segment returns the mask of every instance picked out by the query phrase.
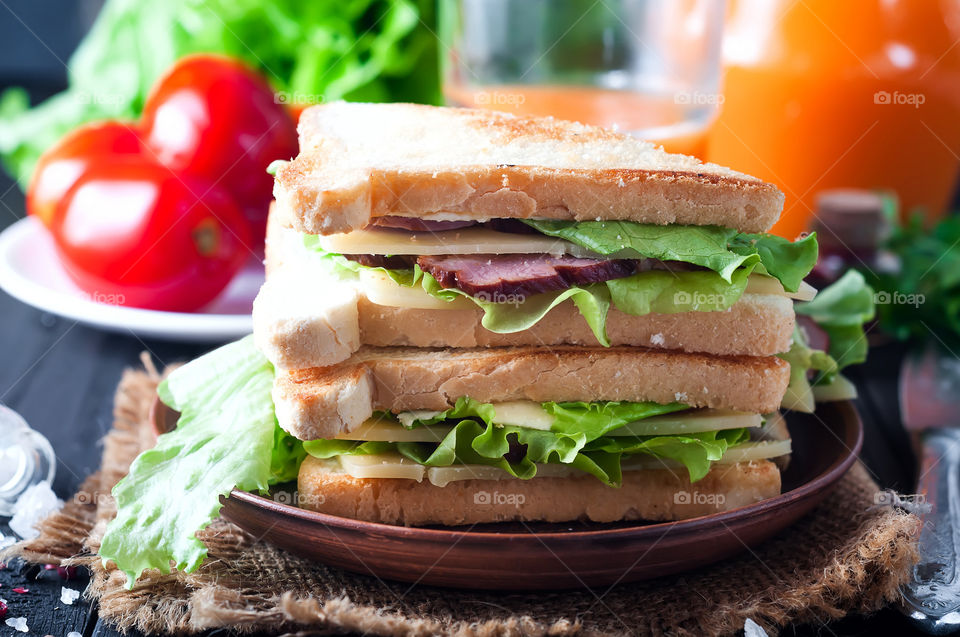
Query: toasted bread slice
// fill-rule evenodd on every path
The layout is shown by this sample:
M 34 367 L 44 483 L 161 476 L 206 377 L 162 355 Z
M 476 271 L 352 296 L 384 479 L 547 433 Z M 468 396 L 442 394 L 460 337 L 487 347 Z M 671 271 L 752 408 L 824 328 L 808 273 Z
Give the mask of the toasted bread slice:
M 751 504 L 778 495 L 781 487 L 780 472 L 771 461 L 763 461 L 716 466 L 701 480 L 691 485 L 685 471 L 657 469 L 624 472 L 622 488 L 611 488 L 589 475 L 573 477 L 538 477 L 528 480 L 465 480 L 438 487 L 428 482 L 400 479 L 357 479 L 342 471 L 337 460 L 321 460 L 308 456 L 301 465 L 298 482 L 299 500 L 305 508 L 338 516 L 374 522 L 412 526 L 427 525 L 459 525 L 519 520 L 561 522 L 583 519 L 599 522 L 626 520 L 670 521 L 687 519 Z M 508 494 L 512 497 L 494 498 L 491 494 Z
M 285 370 L 327 366 L 344 361 L 362 345 L 385 347 L 393 346 L 470 348 L 481 347 L 579 345 L 599 348 L 596 337 L 572 301 L 561 304 L 530 329 L 511 333 L 493 333 L 482 326 L 483 311 L 478 308 L 446 310 L 393 307 L 375 304 L 351 288 L 340 285 L 326 285 L 312 293 L 302 284 L 278 278 L 265 283 L 254 304 L 254 332 L 257 346 L 276 367 Z M 692 312 L 635 316 L 611 309 L 607 316 L 607 334 L 613 346 L 638 346 L 722 355 L 768 356 L 789 350 L 795 317 L 792 302 L 786 296 L 747 294 L 725 312 Z
M 336 366 L 276 373 L 273 395 L 279 424 L 301 440 L 331 438 L 355 428 L 377 410 L 402 411 L 422 409 L 443 410 L 453 406 L 457 399 L 465 395 L 485 403 L 516 400 L 549 401 L 653 401 L 663 403 L 678 401 L 696 407 L 712 407 L 759 413 L 776 412 L 789 381 L 789 364 L 776 357 L 722 357 L 630 347 L 590 348 L 571 346 L 544 347 L 537 346 L 476 349 L 389 348 L 361 347 L 352 357 Z
M 783 194 L 774 186 L 747 175 L 687 156 L 667 153 L 660 148 L 622 133 L 549 118 L 522 117 L 499 112 L 408 104 L 368 104 L 339 102 L 311 107 L 300 116 L 300 155 L 277 172 L 274 192 L 283 224 L 310 234 L 335 234 L 363 228 L 377 216 L 394 215 L 435 219 L 543 218 L 573 220 L 613 219 L 659 224 L 721 225 L 745 232 L 765 232 L 777 219 L 783 206 Z

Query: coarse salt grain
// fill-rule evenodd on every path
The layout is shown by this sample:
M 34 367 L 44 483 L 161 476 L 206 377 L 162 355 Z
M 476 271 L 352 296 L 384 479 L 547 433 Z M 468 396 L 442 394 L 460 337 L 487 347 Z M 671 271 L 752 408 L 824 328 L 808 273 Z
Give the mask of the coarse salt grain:
M 5 624 L 10 627 L 20 632 L 25 633 L 29 632 L 29 628 L 25 617 L 18 617 L 14 618 L 10 618 L 6 619 Z
M 745 622 L 744 629 L 744 633 L 745 637 L 768 637 L 768 633 L 754 621 L 748 618 Z
M 72 605 L 80 596 L 80 591 L 66 587 L 62 587 L 61 592 L 60 601 L 67 605 Z
M 41 482 L 26 489 L 19 497 L 14 506 L 14 514 L 9 523 L 10 528 L 19 536 L 24 539 L 31 539 L 39 535 L 39 531 L 35 528 L 36 524 L 52 513 L 63 507 L 63 501 L 57 498 L 48 483 Z

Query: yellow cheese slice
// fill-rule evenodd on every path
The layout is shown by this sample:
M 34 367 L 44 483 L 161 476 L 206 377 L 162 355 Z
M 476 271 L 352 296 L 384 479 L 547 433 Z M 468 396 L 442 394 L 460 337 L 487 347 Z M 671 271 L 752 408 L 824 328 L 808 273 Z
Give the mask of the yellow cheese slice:
M 554 417 L 543 409 L 539 403 L 528 401 L 509 401 L 494 404 L 495 414 L 493 420 L 495 424 L 516 426 L 549 431 L 553 423 Z
M 810 385 L 805 377 L 795 383 L 791 383 L 788 387 L 781 401 L 780 408 L 805 413 L 814 413 L 815 409 L 815 397 Z
M 652 417 L 631 423 L 609 433 L 608 436 L 635 436 L 672 435 L 741 428 L 761 427 L 763 422 L 762 415 L 723 409 L 696 409 Z
M 745 289 L 745 293 L 778 295 L 785 296 L 794 300 L 803 301 L 811 301 L 816 296 L 817 292 L 816 288 L 804 281 L 801 283 L 796 292 L 787 292 L 778 279 L 766 275 L 752 274 L 748 279 L 747 285 Z
M 556 256 L 567 254 L 578 257 L 603 258 L 598 254 L 567 241 L 543 235 L 498 232 L 484 227 L 472 227 L 463 229 L 432 232 L 411 232 L 380 228 L 359 230 L 351 232 L 318 237 L 318 242 L 323 251 L 341 254 L 414 255 L 481 254 L 548 254 Z
M 818 385 L 812 387 L 813 398 L 818 402 L 828 402 L 844 400 L 851 400 L 857 398 L 858 394 L 855 386 L 850 380 L 843 376 L 838 374 L 829 385 Z
M 431 467 L 427 469 L 427 479 L 436 486 L 443 487 L 452 482 L 475 479 L 490 480 L 506 480 L 517 479 L 498 467 L 483 465 L 460 465 L 447 467 Z M 568 465 L 556 464 L 542 464 L 537 466 L 537 477 L 567 477 L 583 473 Z
M 478 307 L 468 299 L 459 296 L 451 301 L 442 300 L 430 295 L 419 286 L 408 287 L 398 284 L 383 272 L 375 269 L 365 269 L 360 271 L 359 291 L 363 293 L 370 302 L 381 306 L 420 309 L 450 310 L 465 309 L 469 310 Z
M 412 479 L 420 482 L 424 478 L 426 467 L 396 453 L 386 454 L 352 455 L 342 455 L 338 457 L 342 469 L 351 476 L 362 479 L 371 478 L 393 478 Z

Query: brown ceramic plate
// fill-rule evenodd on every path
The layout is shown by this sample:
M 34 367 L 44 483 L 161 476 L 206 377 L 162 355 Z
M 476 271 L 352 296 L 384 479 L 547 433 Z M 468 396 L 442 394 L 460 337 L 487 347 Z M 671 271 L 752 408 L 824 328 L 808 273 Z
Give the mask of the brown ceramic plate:
M 471 528 L 411 528 L 359 521 L 305 510 L 287 504 L 292 486 L 269 497 L 237 491 L 224 499 L 223 516 L 251 534 L 304 557 L 355 572 L 398 581 L 462 588 L 506 590 L 556 589 L 610 585 L 681 572 L 730 557 L 782 531 L 816 506 L 853 464 L 862 445 L 863 427 L 851 402 L 821 404 L 817 416 L 790 414 L 788 424 L 794 444 L 790 466 L 783 474 L 783 494 L 749 506 L 679 522 L 644 524 L 640 523 L 500 524 L 479 525 Z M 166 432 L 175 426 L 177 414 L 157 400 L 150 415 L 157 430 Z

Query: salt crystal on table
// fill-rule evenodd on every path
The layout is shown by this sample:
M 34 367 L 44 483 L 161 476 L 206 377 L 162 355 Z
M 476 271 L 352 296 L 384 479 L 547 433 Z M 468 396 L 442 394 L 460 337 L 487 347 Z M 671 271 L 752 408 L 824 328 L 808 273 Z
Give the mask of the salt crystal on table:
M 765 630 L 754 621 L 748 618 L 745 622 L 744 629 L 744 637 L 769 637 Z
M 74 589 L 66 587 L 62 587 L 60 601 L 67 605 L 72 605 L 80 596 L 80 592 Z
M 62 508 L 64 502 L 57 498 L 48 483 L 42 482 L 31 486 L 22 493 L 14 506 L 14 514 L 9 524 L 10 528 L 20 537 L 26 539 L 31 539 L 38 536 L 40 532 L 33 527 L 48 515 Z
M 67 637 L 82 637 L 81 633 L 74 631 L 72 631 L 67 634 Z
M 15 618 L 9 618 L 5 620 L 6 625 L 20 632 L 26 633 L 30 631 L 25 617 L 17 617 Z

